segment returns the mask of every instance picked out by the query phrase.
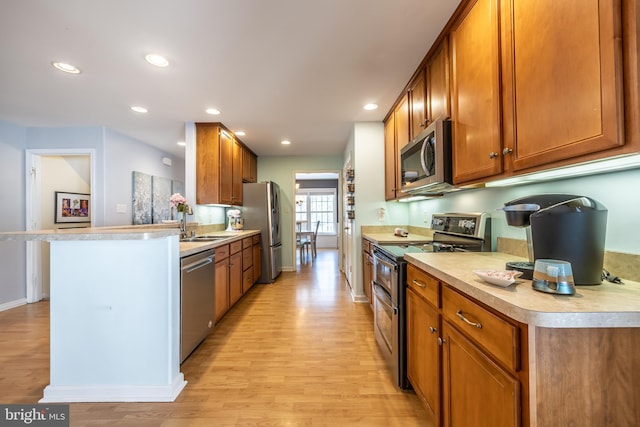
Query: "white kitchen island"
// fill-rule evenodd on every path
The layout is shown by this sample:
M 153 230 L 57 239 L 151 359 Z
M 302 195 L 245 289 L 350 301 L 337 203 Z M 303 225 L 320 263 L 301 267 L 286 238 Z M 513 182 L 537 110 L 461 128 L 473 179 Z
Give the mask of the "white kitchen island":
M 92 228 L 27 232 L 0 233 L 0 240 L 45 240 L 50 242 L 50 383 L 44 390 L 44 395 L 40 402 L 158 402 L 175 400 L 187 383 L 180 371 L 180 286 L 179 267 L 180 249 L 177 229 Z

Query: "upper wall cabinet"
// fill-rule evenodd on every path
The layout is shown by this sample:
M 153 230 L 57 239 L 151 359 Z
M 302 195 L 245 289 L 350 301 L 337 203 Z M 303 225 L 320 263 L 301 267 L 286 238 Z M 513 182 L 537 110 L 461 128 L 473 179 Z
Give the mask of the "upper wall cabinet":
M 502 164 L 498 154 L 501 150 L 501 129 L 499 47 L 498 0 L 478 0 L 469 3 L 450 33 L 451 41 L 452 77 L 452 129 L 454 176 L 454 183 L 460 183 L 497 174 L 502 171 Z
M 539 0 L 531 2 L 504 0 L 502 6 L 503 45 L 504 107 L 505 128 L 504 139 L 504 154 L 513 157 L 513 169 L 518 170 L 624 145 L 624 132 L 621 7 L 618 1 L 573 1 Z
M 401 186 L 400 156 L 400 150 L 409 143 L 409 95 L 407 91 L 403 96 L 387 119 L 384 125 L 385 168 L 385 200 L 391 200 L 402 197 L 400 190 Z
M 244 182 L 253 183 L 257 182 L 257 157 L 251 150 L 246 147 L 243 147 L 242 174 L 242 181 Z
M 243 146 L 221 123 L 196 123 L 196 204 L 217 204 L 242 205 L 242 176 Z
M 448 37 L 445 37 L 435 49 L 426 64 L 426 82 L 427 100 L 426 104 L 427 108 L 427 125 L 437 119 L 446 119 L 450 118 L 450 67 L 449 44 Z
M 426 94 L 425 69 L 421 68 L 410 83 L 408 93 L 410 121 L 410 131 L 409 140 L 413 140 L 417 136 L 424 130 L 427 125 L 427 115 Z

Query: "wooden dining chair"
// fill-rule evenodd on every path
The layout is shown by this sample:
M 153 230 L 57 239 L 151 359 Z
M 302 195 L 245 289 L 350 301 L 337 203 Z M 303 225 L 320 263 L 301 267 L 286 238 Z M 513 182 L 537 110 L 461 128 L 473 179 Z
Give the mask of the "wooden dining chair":
M 318 231 L 319 229 L 320 221 L 317 221 L 315 228 L 312 235 L 310 235 L 310 237 L 305 243 L 306 245 L 311 247 L 312 257 L 313 258 L 315 258 L 317 254 L 317 250 L 316 243 Z

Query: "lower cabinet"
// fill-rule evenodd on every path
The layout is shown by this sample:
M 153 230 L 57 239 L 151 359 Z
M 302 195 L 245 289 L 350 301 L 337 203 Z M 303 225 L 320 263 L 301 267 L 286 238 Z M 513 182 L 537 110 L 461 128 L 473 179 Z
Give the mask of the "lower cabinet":
M 364 292 L 368 300 L 370 306 L 373 310 L 372 286 L 372 282 L 374 274 L 374 266 L 372 252 L 372 243 L 366 239 L 362 239 L 362 248 L 363 287 Z
M 526 357 L 522 348 L 522 326 L 455 290 L 410 263 L 407 267 L 407 368 L 408 378 L 426 410 L 429 425 L 452 427 L 519 427 L 529 414 L 523 414 L 523 402 L 525 398 L 522 381 L 528 382 L 521 366 L 526 366 Z
M 407 328 L 407 371 L 408 377 L 416 393 L 421 400 L 427 412 L 430 425 L 438 426 L 440 418 L 440 361 L 439 328 L 440 318 L 438 310 L 409 287 L 406 300 L 407 306 L 406 316 Z
M 519 381 L 498 365 L 484 352 L 470 340 L 465 337 L 445 320 L 442 329 L 443 351 L 443 390 L 444 426 L 455 426 L 494 427 L 520 426 L 521 422 L 520 403 L 520 385 Z
M 256 235 L 215 248 L 216 259 L 215 268 L 215 321 L 220 320 L 235 303 L 239 301 L 260 276 L 261 264 L 260 236 Z
M 243 259 L 242 250 L 242 241 L 237 241 L 230 244 L 231 250 L 229 269 L 229 292 L 230 306 L 232 306 L 242 297 L 243 291 L 243 270 L 242 263 Z

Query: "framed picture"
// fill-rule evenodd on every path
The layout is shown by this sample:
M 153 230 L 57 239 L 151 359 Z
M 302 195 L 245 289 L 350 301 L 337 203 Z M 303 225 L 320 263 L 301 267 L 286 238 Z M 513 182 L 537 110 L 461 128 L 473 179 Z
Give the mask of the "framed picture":
M 90 194 L 62 192 L 55 191 L 55 223 L 72 223 L 91 222 Z

